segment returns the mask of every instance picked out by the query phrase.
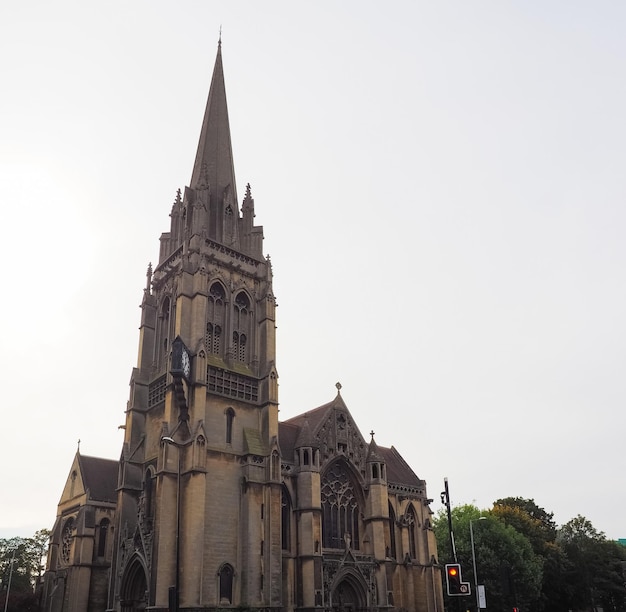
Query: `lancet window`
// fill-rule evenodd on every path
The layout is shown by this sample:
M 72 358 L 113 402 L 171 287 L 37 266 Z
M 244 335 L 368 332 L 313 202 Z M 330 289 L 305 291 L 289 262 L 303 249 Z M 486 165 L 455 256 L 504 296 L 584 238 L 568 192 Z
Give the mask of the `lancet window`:
M 386 556 L 395 559 L 397 558 L 396 539 L 396 515 L 390 502 L 389 505 L 388 539 L 386 546 Z
M 161 366 L 165 365 L 168 353 L 170 334 L 171 308 L 171 301 L 169 297 L 166 297 L 163 301 L 159 311 L 157 340 L 158 344 L 157 348 L 157 358 L 158 362 Z
M 235 415 L 235 413 L 232 407 L 228 407 L 225 413 L 226 417 L 226 444 L 232 444 L 233 432 L 233 426 Z
M 97 556 L 101 558 L 106 557 L 107 543 L 107 536 L 109 529 L 110 525 L 110 521 L 105 518 L 100 522 L 98 530 L 98 543 Z
M 343 462 L 335 462 L 323 475 L 321 495 L 322 499 L 322 514 L 323 546 L 329 548 L 342 548 L 349 546 L 354 549 L 359 550 L 359 519 L 360 511 L 357 493 L 357 487 Z
M 219 581 L 220 605 L 228 605 L 232 603 L 233 595 L 233 583 L 234 571 L 232 566 L 228 564 L 224 564 L 219 572 Z
M 154 474 L 152 468 L 150 468 L 145 471 L 144 476 L 144 517 L 149 520 L 154 517 Z
M 411 559 L 417 559 L 416 532 L 417 521 L 414 509 L 412 505 L 410 505 L 407 510 L 406 515 L 407 522 L 409 534 L 409 552 Z
M 209 292 L 207 310 L 207 319 L 205 341 L 207 352 L 216 355 L 221 355 L 223 350 L 222 341 L 225 322 L 225 291 L 222 285 L 218 282 L 214 282 L 210 287 Z
M 282 489 L 281 506 L 281 542 L 282 550 L 290 550 L 291 546 L 290 541 L 290 536 L 291 532 L 290 528 L 291 516 L 291 502 L 289 494 L 286 488 L 283 485 Z
M 241 292 L 235 297 L 233 319 L 233 347 L 236 361 L 247 362 L 247 354 L 249 350 L 247 346 L 250 323 L 250 302 L 248 296 L 243 292 Z

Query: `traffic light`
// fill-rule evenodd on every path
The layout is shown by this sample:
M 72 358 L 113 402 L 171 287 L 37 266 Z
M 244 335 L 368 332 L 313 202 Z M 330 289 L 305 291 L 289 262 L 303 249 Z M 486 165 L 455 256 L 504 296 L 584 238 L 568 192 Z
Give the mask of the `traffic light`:
M 447 593 L 450 596 L 456 596 L 469 595 L 471 591 L 469 583 L 463 582 L 462 577 L 460 564 L 445 564 Z

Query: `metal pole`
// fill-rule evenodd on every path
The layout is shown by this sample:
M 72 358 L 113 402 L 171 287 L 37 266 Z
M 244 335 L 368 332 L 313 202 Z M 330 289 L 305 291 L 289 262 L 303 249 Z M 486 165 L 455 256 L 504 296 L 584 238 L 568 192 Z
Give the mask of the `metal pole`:
M 478 588 L 478 582 L 476 565 L 475 550 L 474 541 L 473 526 L 473 522 L 470 518 L 470 534 L 471 542 L 472 560 L 473 566 L 474 580 L 476 600 L 476 608 L 477 612 L 480 612 L 480 606 Z
M 449 534 L 450 539 L 451 553 L 455 563 L 458 562 L 453 531 L 452 522 L 450 499 L 448 481 L 447 476 L 444 479 L 444 492 L 442 492 L 442 501 L 446 506 L 448 522 Z
M 475 552 L 474 537 L 473 528 L 473 520 L 470 519 L 470 536 L 471 542 L 472 560 L 473 566 L 474 580 L 476 599 L 477 612 L 480 612 L 480 601 L 478 589 L 478 581 L 476 561 Z M 485 520 L 487 517 L 479 517 L 478 520 Z
M 176 505 L 176 524 L 175 547 L 175 587 L 174 585 L 175 595 L 174 608 L 175 612 L 179 612 L 180 588 L 180 536 L 181 514 L 181 471 L 182 459 L 181 452 L 182 444 L 177 443 L 171 436 L 162 436 L 161 441 L 169 445 L 176 447 L 178 455 L 177 480 Z
M 4 610 L 4 612 L 7 612 L 8 605 L 12 578 L 13 567 L 15 558 L 15 554 L 16 548 L 14 548 L 12 554 L 10 562 L 10 569 L 7 589 Z
M 176 604 L 175 608 L 177 612 L 179 611 L 180 599 L 180 532 L 181 496 L 181 447 L 177 445 L 178 460 L 177 483 L 177 505 L 176 528 L 176 574 L 175 578 L 176 598 Z

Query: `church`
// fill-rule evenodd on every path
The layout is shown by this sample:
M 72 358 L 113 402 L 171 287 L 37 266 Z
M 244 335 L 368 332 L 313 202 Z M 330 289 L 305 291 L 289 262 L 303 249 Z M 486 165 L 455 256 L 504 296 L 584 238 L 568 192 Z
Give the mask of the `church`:
M 132 370 L 120 462 L 76 454 L 62 494 L 51 539 L 42 595 L 45 612 L 253 610 L 293 612 L 401 610 L 415 612 L 443 612 L 442 580 L 426 487 L 394 447 L 377 446 L 373 433 L 364 437 L 341 395 L 341 384 L 326 404 L 279 423 L 278 377 L 276 349 L 276 298 L 273 292 L 271 260 L 263 255 L 263 227 L 255 225 L 255 204 L 249 184 L 240 203 L 237 194 L 220 41 L 190 183 L 173 201 L 169 231 L 161 235 L 158 265 L 148 268 L 142 302 L 137 367 Z

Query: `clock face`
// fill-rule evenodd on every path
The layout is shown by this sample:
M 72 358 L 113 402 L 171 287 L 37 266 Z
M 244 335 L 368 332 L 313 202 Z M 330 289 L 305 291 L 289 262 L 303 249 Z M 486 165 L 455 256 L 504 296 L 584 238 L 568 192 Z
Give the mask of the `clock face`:
M 182 367 L 184 375 L 184 376 L 188 378 L 190 374 L 190 360 L 189 355 L 186 350 L 183 349 L 182 354 Z

